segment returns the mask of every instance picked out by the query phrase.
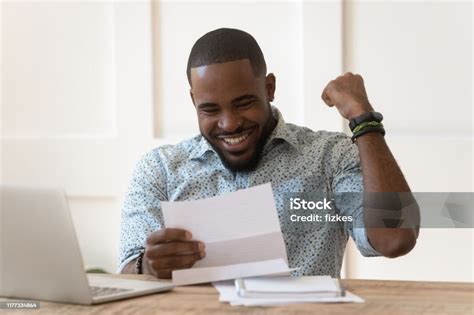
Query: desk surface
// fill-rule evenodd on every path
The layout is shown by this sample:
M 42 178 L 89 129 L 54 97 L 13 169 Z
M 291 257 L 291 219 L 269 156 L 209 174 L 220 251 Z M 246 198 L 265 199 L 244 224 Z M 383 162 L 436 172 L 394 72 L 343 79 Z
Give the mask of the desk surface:
M 385 314 L 417 314 L 473 314 L 474 292 L 474 283 L 460 283 L 368 280 L 343 280 L 347 289 L 365 299 L 366 303 L 360 304 L 353 303 L 347 304 L 299 304 L 277 307 L 241 307 L 231 306 L 227 303 L 219 303 L 218 298 L 218 292 L 210 285 L 200 285 L 175 288 L 173 291 L 92 306 L 73 305 L 45 302 L 40 302 L 40 309 L 34 310 L 24 310 L 30 314 L 161 314 L 295 314 Z M 116 276 L 137 279 L 147 279 L 148 276 L 134 275 L 113 275 Z M 1 310 L 1 314 L 20 314 L 18 310 Z

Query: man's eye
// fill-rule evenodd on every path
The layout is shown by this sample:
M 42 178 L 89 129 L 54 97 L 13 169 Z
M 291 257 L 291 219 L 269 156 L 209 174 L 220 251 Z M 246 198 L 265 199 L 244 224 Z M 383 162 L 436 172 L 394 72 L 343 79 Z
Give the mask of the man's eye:
M 215 109 L 209 108 L 207 109 L 202 109 L 201 111 L 205 113 L 206 114 L 214 114 L 218 112 L 218 109 Z
M 238 108 L 247 108 L 251 106 L 254 102 L 255 101 L 251 101 L 249 102 L 248 102 L 240 104 L 237 105 Z

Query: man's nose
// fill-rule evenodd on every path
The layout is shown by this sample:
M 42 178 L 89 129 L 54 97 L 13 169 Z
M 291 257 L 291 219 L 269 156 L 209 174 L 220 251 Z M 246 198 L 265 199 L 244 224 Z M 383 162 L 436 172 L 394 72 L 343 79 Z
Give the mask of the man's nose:
M 233 111 L 227 111 L 223 113 L 219 120 L 218 125 L 219 128 L 228 133 L 232 133 L 239 129 L 241 127 L 242 123 L 242 119 L 240 115 L 237 112 Z

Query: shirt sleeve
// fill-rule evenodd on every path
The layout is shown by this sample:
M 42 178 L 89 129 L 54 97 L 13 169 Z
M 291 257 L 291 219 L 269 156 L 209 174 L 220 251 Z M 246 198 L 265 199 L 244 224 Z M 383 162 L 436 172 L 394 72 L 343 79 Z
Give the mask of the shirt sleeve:
M 334 177 L 332 183 L 333 192 L 337 195 L 336 200 L 343 200 L 337 205 L 342 215 L 352 216 L 352 225 L 348 225 L 347 229 L 361 254 L 366 257 L 381 256 L 373 247 L 370 243 L 368 239 L 363 218 L 363 180 L 360 165 L 359 155 L 357 147 L 351 142 L 349 137 L 341 134 L 340 138 L 333 147 L 333 156 L 332 163 Z
M 164 227 L 161 209 L 161 200 L 167 200 L 166 193 L 166 177 L 157 148 L 143 157 L 137 164 L 133 172 L 123 206 L 122 211 L 120 229 L 120 239 L 118 263 L 118 272 L 119 274 L 128 263 L 138 257 L 139 253 L 145 248 L 146 242 L 146 237 L 152 232 Z

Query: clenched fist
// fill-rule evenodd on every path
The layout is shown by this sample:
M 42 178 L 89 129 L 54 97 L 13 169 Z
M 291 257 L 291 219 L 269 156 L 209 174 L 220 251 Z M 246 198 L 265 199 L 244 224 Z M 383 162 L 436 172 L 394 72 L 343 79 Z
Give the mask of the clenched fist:
M 324 89 L 321 96 L 324 102 L 329 106 L 335 106 L 341 115 L 345 118 L 349 120 L 362 114 L 368 112 L 373 111 L 373 109 L 369 102 L 365 88 L 363 78 L 359 75 L 348 72 L 342 76 L 337 77 L 335 80 L 330 81 Z

